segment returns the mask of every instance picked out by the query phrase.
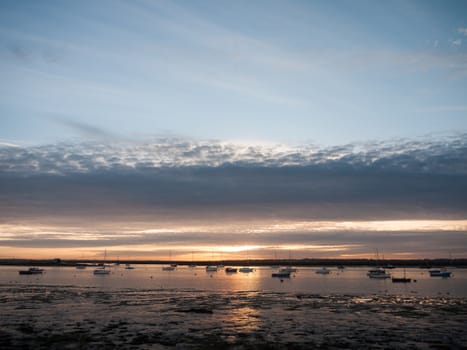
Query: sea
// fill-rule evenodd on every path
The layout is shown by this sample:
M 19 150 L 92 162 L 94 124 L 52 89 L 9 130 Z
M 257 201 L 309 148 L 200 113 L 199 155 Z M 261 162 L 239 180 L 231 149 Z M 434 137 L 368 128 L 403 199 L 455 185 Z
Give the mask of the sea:
M 180 266 L 173 271 L 163 271 L 161 265 L 134 265 L 134 269 L 126 269 L 124 265 L 107 267 L 112 271 L 109 275 L 93 275 L 94 266 L 81 269 L 60 266 L 46 267 L 42 275 L 19 275 L 18 271 L 26 268 L 17 266 L 0 266 L 0 349 L 321 349 L 467 349 L 467 269 L 453 268 L 451 278 L 430 277 L 427 269 L 409 268 L 398 268 L 387 270 L 392 276 L 412 278 L 411 283 L 394 283 L 389 279 L 370 279 L 367 275 L 368 267 L 327 268 L 331 271 L 326 275 L 315 273 L 321 267 L 300 267 L 288 278 L 276 278 L 271 276 L 276 269 L 262 266 L 249 273 L 206 272 L 204 265 L 196 267 Z

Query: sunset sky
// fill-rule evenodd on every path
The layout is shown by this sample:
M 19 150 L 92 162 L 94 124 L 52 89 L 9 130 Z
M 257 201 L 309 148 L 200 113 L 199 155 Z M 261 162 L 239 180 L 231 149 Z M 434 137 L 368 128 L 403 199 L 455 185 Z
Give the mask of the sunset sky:
M 463 1 L 113 1 L 0 1 L 0 7 L 0 258 L 95 258 L 103 255 L 123 259 L 212 259 L 375 257 L 376 250 L 387 258 L 467 257 L 467 3 Z

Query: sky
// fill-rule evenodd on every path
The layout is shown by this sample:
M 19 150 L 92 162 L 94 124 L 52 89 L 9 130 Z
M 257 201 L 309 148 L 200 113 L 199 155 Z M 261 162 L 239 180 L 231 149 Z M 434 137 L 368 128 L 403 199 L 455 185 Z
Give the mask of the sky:
M 110 256 L 126 258 L 199 258 L 374 257 L 377 250 L 392 258 L 467 257 L 467 3 L 463 1 L 182 1 L 3 1 L 0 5 L 0 257 L 30 257 L 97 258 L 106 248 Z

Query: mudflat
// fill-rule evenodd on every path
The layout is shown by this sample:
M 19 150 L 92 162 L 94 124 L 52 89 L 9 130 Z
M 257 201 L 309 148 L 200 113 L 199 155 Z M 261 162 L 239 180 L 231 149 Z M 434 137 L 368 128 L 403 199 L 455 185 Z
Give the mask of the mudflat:
M 265 292 L 261 291 L 209 292 L 192 290 L 148 289 L 131 289 L 112 291 L 102 291 L 95 287 L 55 286 L 24 286 L 0 285 L 0 342 L 2 349 L 225 349 L 359 349 L 364 348 L 387 349 L 465 349 L 467 338 L 465 327 L 467 323 L 467 302 L 466 298 L 381 295 L 330 295 Z

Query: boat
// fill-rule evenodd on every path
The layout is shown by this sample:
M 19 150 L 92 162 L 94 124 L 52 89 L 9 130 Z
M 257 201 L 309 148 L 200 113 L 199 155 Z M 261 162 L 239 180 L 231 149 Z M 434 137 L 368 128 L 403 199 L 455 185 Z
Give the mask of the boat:
M 129 264 L 125 264 L 125 269 L 134 269 L 134 267 Z
M 104 265 L 103 267 L 98 268 L 93 271 L 94 275 L 106 275 L 110 274 L 110 270 L 106 269 Z
M 392 282 L 395 283 L 409 283 L 411 282 L 411 278 L 399 277 L 392 277 Z
M 452 272 L 448 271 L 444 268 L 442 269 L 433 269 L 429 270 L 430 276 L 431 277 L 442 277 L 446 278 L 451 277 Z
M 172 263 L 172 251 L 169 251 L 169 261 L 171 262 L 169 266 L 163 266 L 162 269 L 164 271 L 174 271 L 177 267 L 178 265 L 176 263 Z
M 192 260 L 191 264 L 187 265 L 191 268 L 195 268 L 196 266 L 196 264 L 194 262 L 194 253 L 192 250 Z
M 368 271 L 367 275 L 369 278 L 376 279 L 384 279 L 391 278 L 391 275 L 388 273 L 382 268 L 375 268 L 377 269 L 372 269 Z
M 206 272 L 217 272 L 218 270 L 217 266 L 211 265 L 207 266 L 206 267 Z
M 289 272 L 278 272 L 276 273 L 272 273 L 271 277 L 284 278 L 290 278 L 291 273 Z
M 343 265 L 339 265 L 338 264 L 337 269 L 342 270 L 346 269 L 345 268 L 345 266 Z
M 238 268 L 228 267 L 226 269 L 225 267 L 225 272 L 228 273 L 236 273 L 238 272 Z
M 19 273 L 21 275 L 29 275 L 38 274 L 42 274 L 44 270 L 40 268 L 34 267 L 32 267 L 27 270 L 20 270 Z
M 106 269 L 105 260 L 106 262 L 106 249 L 104 252 L 104 261 L 100 267 L 96 268 L 93 272 L 94 275 L 106 275 L 110 274 L 110 270 Z
M 77 269 L 86 269 L 87 266 L 84 264 L 78 264 L 74 267 Z
M 173 271 L 177 268 L 174 266 L 170 265 L 168 266 L 163 266 L 162 269 L 164 271 Z
M 316 274 L 329 274 L 330 272 L 330 270 L 325 267 L 323 267 L 320 269 L 315 271 Z
M 297 271 L 297 269 L 293 267 L 285 267 L 287 268 L 283 268 L 278 271 L 281 273 L 296 273 Z
M 391 278 L 391 275 L 388 273 L 386 273 L 385 269 L 381 267 L 377 267 L 373 269 L 370 269 L 367 274 L 368 277 L 372 279 L 384 279 Z M 376 249 L 376 261 L 379 266 L 380 257 L 379 259 L 379 251 L 380 250 Z
M 271 269 L 279 269 L 280 267 L 279 265 L 273 264 L 272 266 L 271 264 Z M 273 261 L 277 262 L 277 253 L 275 250 L 274 255 L 274 259 Z
M 404 276 L 402 277 L 392 277 L 392 282 L 395 283 L 409 283 L 411 282 L 411 278 L 407 278 L 406 275 L 406 271 L 404 267 Z
M 254 268 L 250 267 L 241 267 L 239 270 L 239 272 L 246 273 L 253 272 L 254 270 Z

